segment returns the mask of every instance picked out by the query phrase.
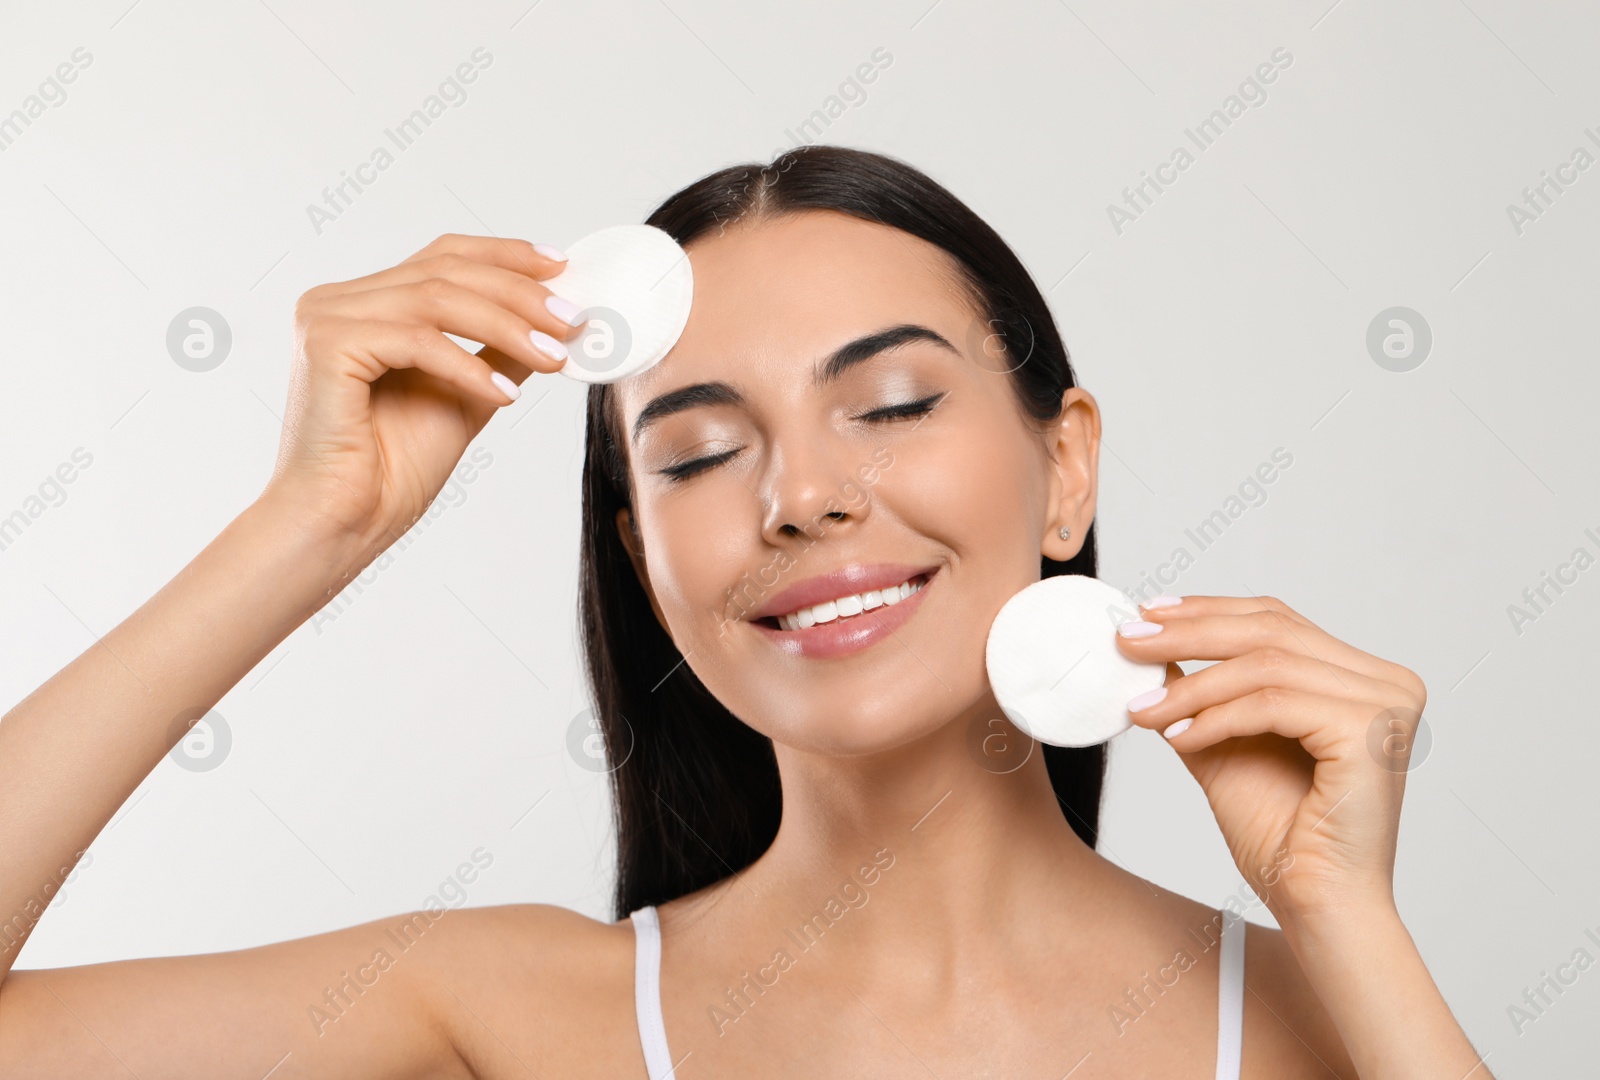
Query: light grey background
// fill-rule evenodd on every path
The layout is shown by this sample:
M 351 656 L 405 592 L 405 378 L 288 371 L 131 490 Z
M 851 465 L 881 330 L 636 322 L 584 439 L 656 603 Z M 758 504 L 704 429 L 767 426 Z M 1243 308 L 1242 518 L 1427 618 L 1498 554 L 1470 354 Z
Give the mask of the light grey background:
M 1580 550 L 1600 556 L 1594 323 L 1600 168 L 1589 168 L 1519 233 L 1506 208 L 1600 134 L 1594 7 L 1504 0 L 1133 6 L 1104 0 L 732 6 L 699 0 L 474 5 L 114 2 L 6 6 L 0 44 L 0 115 L 18 107 L 80 46 L 91 57 L 65 95 L 0 151 L 0 285 L 8 344 L 0 433 L 0 518 L 20 509 L 79 447 L 93 459 L 0 555 L 0 702 L 15 703 L 150 597 L 258 494 L 274 461 L 288 372 L 291 304 L 304 289 L 389 266 L 444 231 L 508 234 L 561 245 L 605 224 L 640 220 L 663 196 L 706 172 L 811 139 L 886 151 L 925 169 L 992 222 L 1046 289 L 1082 379 L 1104 407 L 1102 577 L 1129 587 L 1183 546 L 1196 558 L 1173 591 L 1277 594 L 1334 634 L 1424 675 L 1435 743 L 1409 785 L 1397 879 L 1400 906 L 1440 986 L 1498 1077 L 1592 1072 L 1600 971 L 1586 974 L 1520 1035 L 1507 1008 L 1600 930 L 1595 836 L 1600 739 L 1589 694 L 1600 569 L 1587 568 L 1519 632 L 1507 609 Z M 585 705 L 573 624 L 583 386 L 549 376 L 492 422 L 478 442 L 493 458 L 334 616 L 300 628 L 220 702 L 233 742 L 219 768 L 197 773 L 164 761 L 103 834 L 22 955 L 25 968 L 252 946 L 416 908 L 479 845 L 495 859 L 470 890 L 471 904 L 546 901 L 605 916 L 612 860 L 603 774 L 582 769 L 566 750 L 567 723 Z M 1199 790 L 1159 738 L 1136 731 L 1115 742 L 1102 850 L 1140 874 L 1214 905 L 1243 889 Z M 306 211 L 480 46 L 493 59 L 453 105 L 320 235 Z M 1281 46 L 1294 59 L 1252 105 L 1119 236 L 1106 211 Z M 232 351 L 214 371 L 185 371 L 166 350 L 168 322 L 195 305 L 216 310 L 232 329 Z M 1422 314 L 1433 351 L 1415 371 L 1385 371 L 1367 352 L 1368 323 L 1395 305 Z M 1186 536 L 1281 446 L 1294 460 L 1206 551 Z M 881 46 L 893 59 L 824 129 L 795 132 Z

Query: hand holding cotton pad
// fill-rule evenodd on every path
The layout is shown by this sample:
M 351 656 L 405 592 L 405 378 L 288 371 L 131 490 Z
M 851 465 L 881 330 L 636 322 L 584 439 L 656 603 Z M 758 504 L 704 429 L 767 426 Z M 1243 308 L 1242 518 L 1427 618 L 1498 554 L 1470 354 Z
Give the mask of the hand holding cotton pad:
M 654 366 L 672 349 L 686 325 L 692 300 L 692 274 L 687 254 L 664 230 L 644 224 L 623 224 L 598 230 L 567 246 L 567 263 L 560 274 L 541 282 L 550 292 L 575 304 L 587 321 L 581 333 L 567 342 L 569 355 L 560 372 L 581 382 L 613 382 Z
M 1010 722 L 1041 743 L 1082 748 L 1103 742 L 1133 726 L 1125 705 L 1135 696 L 1165 684 L 1166 664 L 1133 662 L 1118 650 L 1106 612 L 1127 603 L 1124 593 L 1102 580 L 1080 575 L 1062 575 L 1037 581 L 1012 597 L 997 614 L 987 638 L 986 663 L 991 689 Z

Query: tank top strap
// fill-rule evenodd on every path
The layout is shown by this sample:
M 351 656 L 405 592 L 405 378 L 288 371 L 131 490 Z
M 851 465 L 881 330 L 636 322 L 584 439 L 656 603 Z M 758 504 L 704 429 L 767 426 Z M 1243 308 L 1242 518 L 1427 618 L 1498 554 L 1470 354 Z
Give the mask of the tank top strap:
M 1218 1034 L 1216 1080 L 1239 1080 L 1241 1064 L 1244 981 L 1244 953 L 1247 925 L 1242 916 L 1224 908 L 1221 912 L 1222 926 L 1220 949 L 1218 1008 Z
M 635 931 L 635 1004 L 638 1029 L 649 1080 L 675 1080 L 674 1069 L 666 1038 L 660 995 L 661 936 L 657 911 L 652 904 L 631 912 L 629 917 Z

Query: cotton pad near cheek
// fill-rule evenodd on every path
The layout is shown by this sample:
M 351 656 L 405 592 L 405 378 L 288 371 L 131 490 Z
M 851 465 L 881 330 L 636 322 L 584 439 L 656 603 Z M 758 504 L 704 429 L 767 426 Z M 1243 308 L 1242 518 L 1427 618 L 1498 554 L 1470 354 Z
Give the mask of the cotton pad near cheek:
M 689 315 L 692 296 L 692 274 L 687 253 L 664 230 L 644 224 L 624 224 L 598 230 L 565 247 L 568 262 L 560 274 L 541 282 L 550 292 L 577 305 L 585 322 L 584 330 L 566 342 L 569 354 L 560 372 L 582 382 L 613 382 L 648 369 L 666 356 L 681 335 Z
M 1083 747 L 1105 742 L 1133 725 L 1125 707 L 1132 697 L 1165 684 L 1166 663 L 1140 663 L 1126 658 L 1118 649 L 1109 612 L 1127 607 L 1125 594 L 1102 580 L 1080 575 L 1062 575 L 1041 580 L 1013 596 L 996 615 L 987 640 L 986 664 L 992 691 L 1009 721 L 1037 741 L 1056 746 Z

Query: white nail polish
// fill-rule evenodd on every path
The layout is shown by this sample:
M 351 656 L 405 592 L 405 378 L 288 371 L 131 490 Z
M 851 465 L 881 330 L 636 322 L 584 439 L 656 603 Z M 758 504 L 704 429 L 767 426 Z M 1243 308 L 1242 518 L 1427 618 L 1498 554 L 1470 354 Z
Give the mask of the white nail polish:
M 564 322 L 574 327 L 582 325 L 586 320 L 579 318 L 580 310 L 576 305 L 562 297 L 551 294 L 545 298 L 545 305 L 549 311 Z
M 1164 699 L 1168 692 L 1168 687 L 1162 686 L 1134 697 L 1127 704 L 1127 709 L 1130 713 L 1137 712 L 1152 706 Z
M 1176 606 L 1181 603 L 1181 597 L 1165 594 L 1161 594 L 1143 602 L 1139 606 L 1146 609 L 1162 608 Z
M 1164 737 L 1170 740 L 1180 735 L 1185 731 L 1189 729 L 1193 722 L 1193 717 L 1178 720 L 1163 731 Z
M 537 330 L 532 330 L 529 335 L 530 340 L 536 349 L 557 360 L 565 360 L 569 354 L 565 345 L 549 335 Z
M 1121 624 L 1116 628 L 1122 636 L 1128 638 L 1141 638 L 1151 636 L 1162 631 L 1162 624 L 1139 620 L 1131 620 Z
M 567 261 L 567 255 L 560 250 L 548 244 L 540 243 L 535 243 L 533 247 L 535 251 L 542 255 L 555 261 L 563 262 Z
M 521 392 L 520 388 L 504 374 L 497 371 L 490 374 L 491 381 L 513 401 L 519 399 Z

